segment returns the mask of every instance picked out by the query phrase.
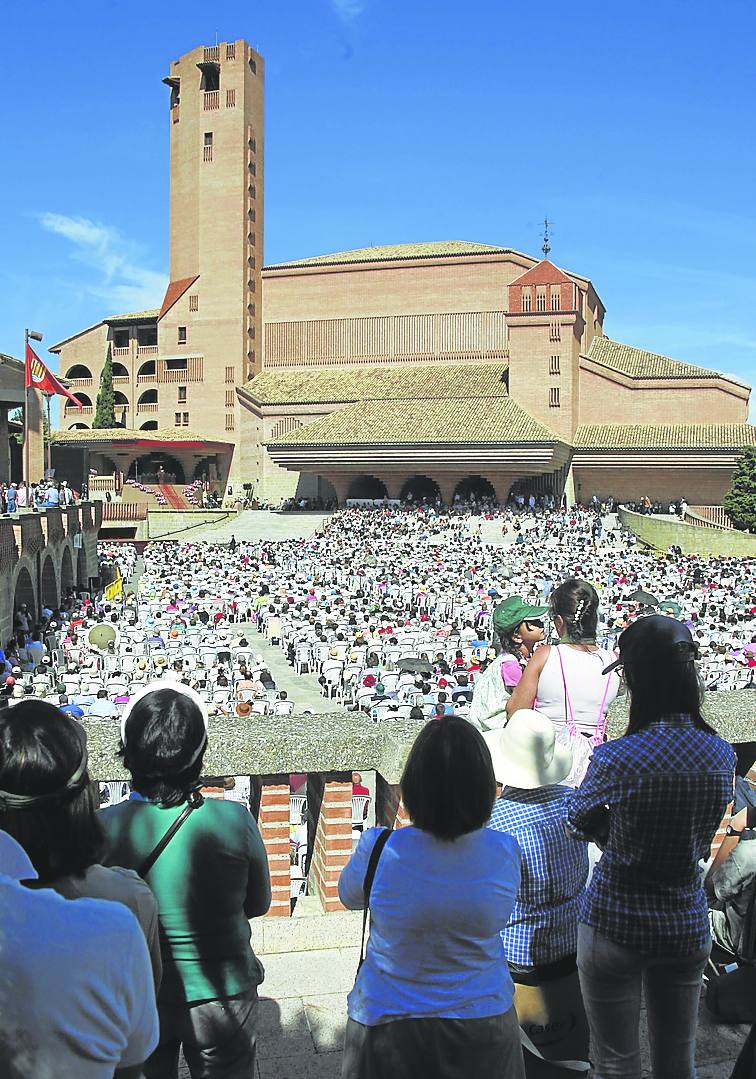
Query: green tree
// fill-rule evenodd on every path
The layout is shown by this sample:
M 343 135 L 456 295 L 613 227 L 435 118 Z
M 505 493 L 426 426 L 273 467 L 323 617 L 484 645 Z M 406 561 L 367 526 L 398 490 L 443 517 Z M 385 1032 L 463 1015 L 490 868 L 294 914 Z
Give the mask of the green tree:
M 746 449 L 735 469 L 730 487 L 723 500 L 724 509 L 730 514 L 737 528 L 752 530 L 756 528 L 756 445 Z
M 108 429 L 116 427 L 115 404 L 113 381 L 112 347 L 109 343 L 105 362 L 102 370 L 97 397 L 94 417 L 92 425 L 92 429 Z

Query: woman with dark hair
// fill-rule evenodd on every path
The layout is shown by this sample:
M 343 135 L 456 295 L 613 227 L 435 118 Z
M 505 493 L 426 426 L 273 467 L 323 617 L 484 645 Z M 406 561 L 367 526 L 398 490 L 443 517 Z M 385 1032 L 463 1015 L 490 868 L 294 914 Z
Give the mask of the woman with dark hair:
M 718 737 L 701 715 L 702 688 L 695 662 L 697 648 L 687 627 L 673 618 L 657 615 L 638 619 L 619 638 L 619 657 L 605 672 L 622 665 L 630 698 L 629 724 L 623 737 L 596 748 L 582 786 L 573 795 L 565 826 L 574 837 L 598 841 L 605 849 L 579 908 L 578 969 L 589 1024 L 596 1076 L 635 1079 L 640 1075 L 639 1016 L 643 988 L 647 1009 L 654 1079 L 690 1079 L 695 1075 L 694 1054 L 701 979 L 711 945 L 707 905 L 698 863 L 709 856 L 712 839 L 733 794 L 735 755 L 730 745 Z
M 6 806 L 0 810 L 0 828 L 12 836 L 26 852 L 39 878 L 28 886 L 52 888 L 67 899 L 88 898 L 114 900 L 129 906 L 143 929 L 149 949 L 156 987 L 160 982 L 162 968 L 158 938 L 157 907 L 148 887 L 132 870 L 99 864 L 105 845 L 92 783 L 87 772 L 86 734 L 72 717 L 47 702 L 32 697 L 3 712 L 0 721 L 0 789 L 21 797 L 6 800 Z
M 271 897 L 267 858 L 255 819 L 241 804 L 222 800 L 203 801 L 198 791 L 207 739 L 207 714 L 204 702 L 188 686 L 174 683 L 147 686 L 131 700 L 121 720 L 122 757 L 132 777 L 133 794 L 128 801 L 101 811 L 108 842 L 108 861 L 140 869 L 157 900 L 163 952 L 164 975 L 159 994 L 160 1043 L 144 1067 L 145 1079 L 170 1079 L 178 1075 L 178 1056 L 181 1045 L 193 1079 L 224 1075 L 225 1079 L 245 1079 L 254 1072 L 256 991 L 265 974 L 250 945 L 249 919 L 267 912 Z
M 510 977 L 500 934 L 509 920 L 519 884 L 520 854 L 514 838 L 486 827 L 497 792 L 491 756 L 481 734 L 463 718 L 450 716 L 426 723 L 412 747 L 401 781 L 402 799 L 414 825 L 388 834 L 377 828 L 366 830 L 339 881 L 339 895 L 344 905 L 354 910 L 365 907 L 364 881 L 371 861 L 375 871 L 369 899 L 371 930 L 365 959 L 348 1000 L 348 1020 L 342 1070 L 342 1079 L 410 1079 L 431 1074 L 436 1079 L 468 1079 L 471 1075 L 494 1079 L 524 1079 L 524 1067 Z M 374 851 L 380 852 L 376 868 Z
M 592 585 L 577 578 L 570 578 L 552 592 L 549 600 L 552 619 L 559 638 L 559 645 L 537 648 L 506 705 L 509 715 L 522 708 L 529 709 L 536 707 L 541 713 L 549 716 L 557 729 L 566 728 L 575 734 L 603 741 L 603 726 L 607 711 L 617 694 L 620 680 L 615 674 L 603 674 L 604 669 L 615 657 L 615 653 L 599 648 L 596 642 L 598 621 L 598 596 Z

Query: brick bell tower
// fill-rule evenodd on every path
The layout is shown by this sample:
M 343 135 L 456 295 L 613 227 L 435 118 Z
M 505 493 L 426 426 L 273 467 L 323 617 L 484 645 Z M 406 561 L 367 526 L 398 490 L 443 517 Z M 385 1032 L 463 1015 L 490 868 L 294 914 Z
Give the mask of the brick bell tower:
M 196 48 L 172 63 L 164 81 L 169 88 L 170 164 L 170 281 L 158 320 L 158 378 L 160 426 L 185 425 L 194 433 L 235 444 L 229 480 L 240 480 L 240 415 L 235 389 L 261 368 L 262 321 L 260 273 L 263 255 L 263 152 L 264 60 L 243 40 Z

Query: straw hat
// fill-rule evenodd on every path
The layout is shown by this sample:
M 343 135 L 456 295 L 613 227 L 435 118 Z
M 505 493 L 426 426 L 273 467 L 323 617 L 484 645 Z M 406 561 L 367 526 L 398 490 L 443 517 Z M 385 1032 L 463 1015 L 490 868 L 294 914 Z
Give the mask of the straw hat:
M 247 701 L 238 701 L 235 710 L 237 717 L 242 718 L 246 718 L 250 716 L 252 712 L 252 705 Z
M 562 782 L 570 773 L 572 766 L 572 754 L 569 748 L 555 742 L 555 729 L 550 719 L 542 713 L 527 708 L 514 712 L 505 728 L 486 732 L 483 736 L 490 750 L 496 779 L 504 785 L 525 789 L 532 789 Z

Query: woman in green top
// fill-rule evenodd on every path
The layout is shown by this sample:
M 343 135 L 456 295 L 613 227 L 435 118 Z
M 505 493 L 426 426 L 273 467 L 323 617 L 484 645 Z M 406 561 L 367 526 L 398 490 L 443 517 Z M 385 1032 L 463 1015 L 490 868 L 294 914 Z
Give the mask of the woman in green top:
M 122 755 L 135 791 L 127 802 L 102 810 L 101 817 L 108 841 L 107 863 L 138 869 L 191 802 L 199 801 L 144 875 L 157 901 L 163 962 L 163 978 L 158 999 L 160 1043 L 144 1067 L 145 1079 L 172 1079 L 177 1076 L 180 1045 L 193 1079 L 249 1077 L 254 1071 L 255 1047 L 254 1011 L 264 970 L 251 949 L 248 919 L 266 913 L 271 897 L 267 859 L 255 818 L 238 803 L 195 799 L 207 740 L 207 711 L 199 695 L 181 684 L 149 687 L 133 698 L 121 721 Z

